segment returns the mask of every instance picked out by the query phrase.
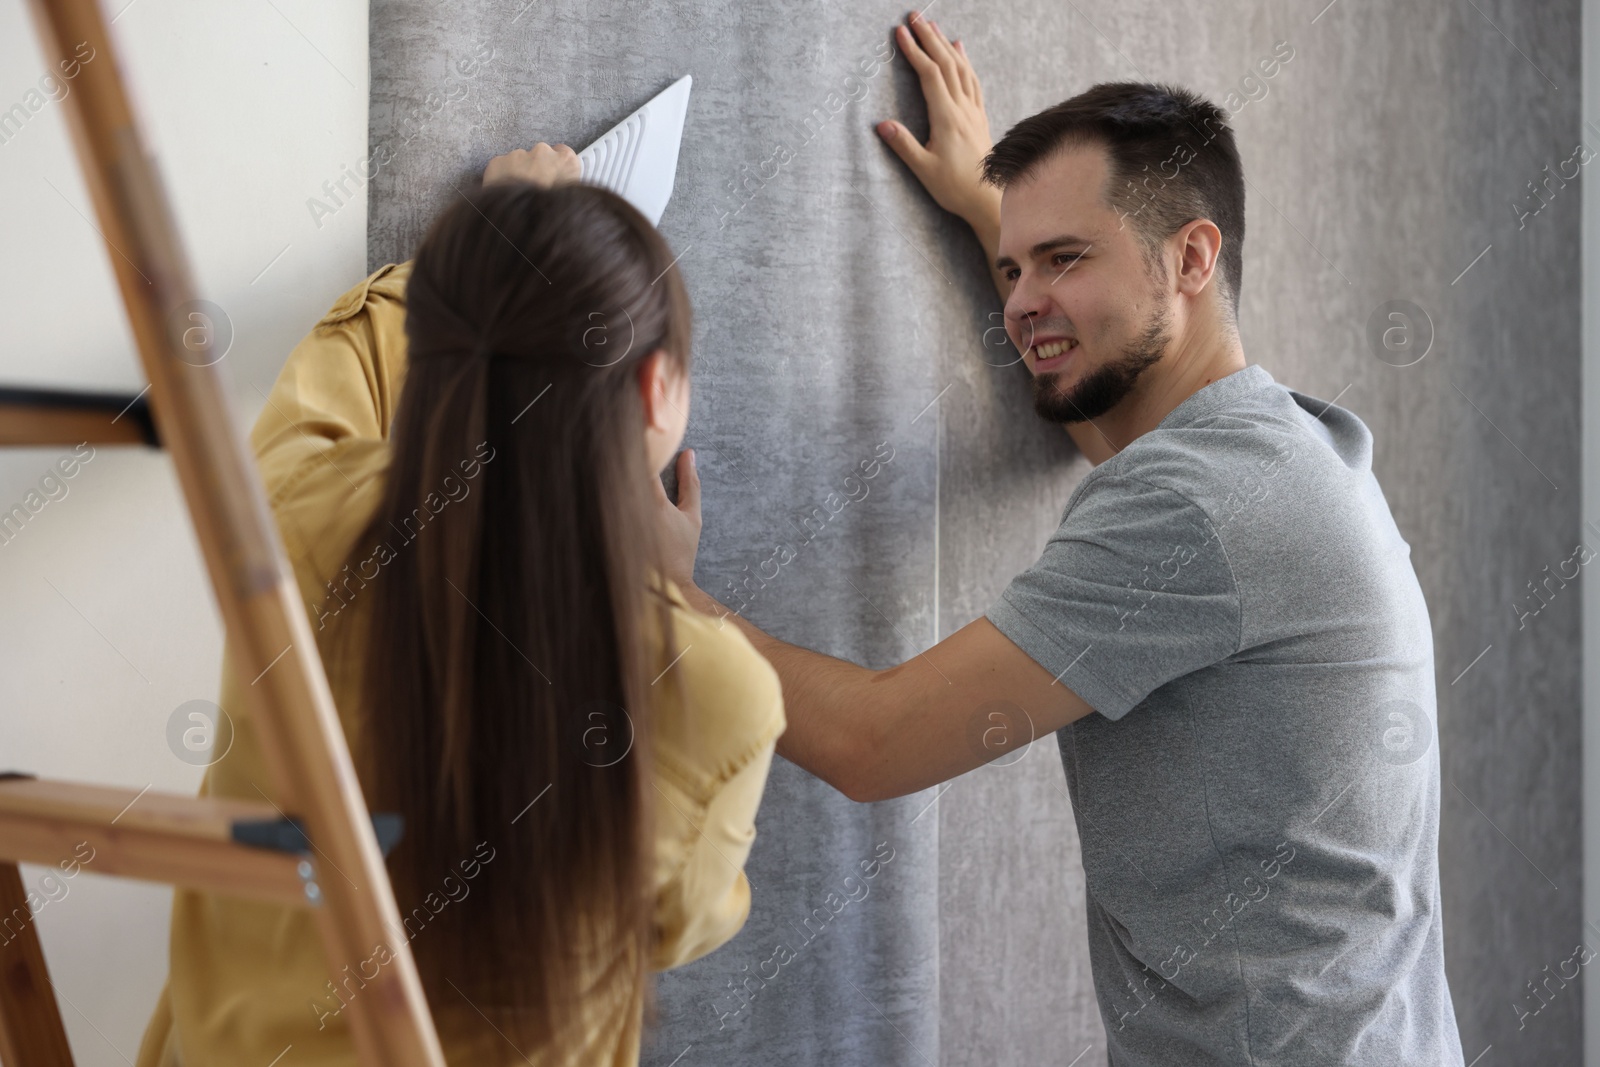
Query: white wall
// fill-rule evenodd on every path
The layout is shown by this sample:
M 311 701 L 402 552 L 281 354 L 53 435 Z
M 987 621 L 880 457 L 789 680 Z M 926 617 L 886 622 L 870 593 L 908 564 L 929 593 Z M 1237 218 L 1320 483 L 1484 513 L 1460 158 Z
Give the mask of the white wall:
M 225 308 L 236 336 L 226 360 L 241 433 L 246 432 L 288 351 L 332 302 L 365 273 L 366 191 L 317 227 L 304 202 L 367 153 L 367 5 L 274 0 L 221 4 L 187 0 L 104 0 L 103 9 L 179 222 L 201 295 Z M 175 758 L 165 738 L 169 715 L 188 699 L 216 699 L 221 643 L 219 619 L 170 462 L 164 452 L 103 448 L 0 554 L 0 769 L 190 793 L 201 771 Z M 50 68 L 23 0 L 0 0 L 0 109 L 37 107 L 0 147 L 0 383 L 139 391 L 145 382 L 65 123 L 66 101 L 29 93 Z M 84 1067 L 130 1064 L 166 970 L 169 889 L 85 874 L 68 881 L 66 895 L 40 909 L 37 920 L 77 1062 Z M 67 448 L 0 450 L 0 510 L 18 502 Z M 24 881 L 35 887 L 45 871 L 25 866 Z

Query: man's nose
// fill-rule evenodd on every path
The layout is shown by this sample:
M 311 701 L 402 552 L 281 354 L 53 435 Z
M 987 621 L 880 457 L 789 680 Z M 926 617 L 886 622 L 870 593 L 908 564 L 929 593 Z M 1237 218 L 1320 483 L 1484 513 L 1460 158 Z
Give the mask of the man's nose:
M 1026 340 L 1038 319 L 1048 310 L 1048 300 L 1046 296 L 1026 281 L 1019 281 L 1009 296 L 1004 309 L 1006 318 L 1014 337 Z

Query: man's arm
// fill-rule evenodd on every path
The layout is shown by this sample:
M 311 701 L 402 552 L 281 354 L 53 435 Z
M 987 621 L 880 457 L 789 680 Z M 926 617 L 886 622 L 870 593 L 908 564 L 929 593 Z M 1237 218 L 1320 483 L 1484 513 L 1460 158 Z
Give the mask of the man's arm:
M 1010 285 L 994 265 L 998 255 L 1000 190 L 981 181 L 981 161 L 993 146 L 979 82 L 961 42 L 949 43 L 935 23 L 912 13 L 906 26 L 896 27 L 897 43 L 919 76 L 929 116 L 930 134 L 926 145 L 920 144 L 904 125 L 889 119 L 876 125 L 878 133 L 890 145 L 939 205 L 968 222 L 982 247 L 988 269 L 1002 301 L 1009 295 Z
M 658 529 L 663 530 L 666 572 L 697 610 L 732 621 L 775 668 L 782 682 L 788 726 L 776 751 L 860 802 L 887 799 L 928 788 L 988 762 L 1093 711 L 1070 687 L 1070 673 L 1058 680 L 982 616 L 939 644 L 897 667 L 876 671 L 776 640 L 695 587 L 692 575 L 700 528 L 700 487 L 690 451 L 678 456 L 679 503 L 674 506 L 657 480 Z M 918 73 L 928 108 L 931 135 L 924 146 L 901 124 L 889 120 L 876 128 L 940 206 L 964 218 L 977 236 L 998 293 L 1005 299 L 1011 284 L 997 272 L 1000 192 L 981 181 L 981 161 L 992 146 L 980 85 L 962 46 L 947 40 L 936 24 L 913 15 L 896 33 L 899 47 Z
M 700 482 L 687 450 L 676 460 L 680 502 L 672 504 L 657 479 L 658 530 L 663 534 L 664 567 L 692 607 L 733 622 L 772 664 L 781 679 L 788 727 L 777 743 L 778 753 L 834 786 L 852 799 L 863 802 L 894 798 L 935 785 L 995 759 L 1090 713 L 1093 709 L 1068 687 L 1069 678 L 1057 680 L 982 616 L 932 648 L 896 667 L 875 671 L 777 640 L 733 613 L 693 584 L 693 567 L 700 529 Z

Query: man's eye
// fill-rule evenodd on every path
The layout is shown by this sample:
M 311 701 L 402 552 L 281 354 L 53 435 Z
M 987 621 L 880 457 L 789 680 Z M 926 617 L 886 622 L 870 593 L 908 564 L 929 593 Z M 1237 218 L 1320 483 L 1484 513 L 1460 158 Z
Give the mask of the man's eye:
M 1008 269 L 1003 273 L 1003 277 L 1008 281 L 1015 282 L 1020 272 L 1015 269 Z
M 1054 258 L 1058 266 L 1069 266 L 1073 263 L 1082 258 L 1082 254 L 1072 253 L 1058 253 Z

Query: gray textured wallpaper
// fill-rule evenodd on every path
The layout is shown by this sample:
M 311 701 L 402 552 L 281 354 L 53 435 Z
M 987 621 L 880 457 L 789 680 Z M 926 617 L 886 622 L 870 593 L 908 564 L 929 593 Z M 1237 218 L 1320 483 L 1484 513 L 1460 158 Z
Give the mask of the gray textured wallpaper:
M 1356 411 L 1375 434 L 1375 466 L 1428 598 L 1435 629 L 1443 790 L 1442 862 L 1448 967 L 1467 1057 L 1482 1066 L 1579 1062 L 1581 997 L 1574 981 L 1535 1001 L 1528 985 L 1569 959 L 1580 934 L 1578 595 L 1549 578 L 1578 542 L 1578 199 L 1569 159 L 1580 138 L 1600 150 L 1600 131 L 1579 129 L 1577 0 L 1538 4 L 1227 1 L 1176 3 L 936 0 L 941 27 L 964 40 L 984 83 L 993 132 L 1102 80 L 1184 83 L 1233 111 L 1249 184 L 1242 319 L 1245 353 L 1286 384 Z M 1032 416 L 1024 371 L 996 332 L 998 305 L 973 238 L 925 197 L 870 125 L 893 115 L 921 129 L 920 90 L 889 34 L 906 10 L 888 4 L 371 0 L 371 149 L 385 158 L 370 191 L 369 265 L 408 258 L 433 215 L 474 182 L 490 156 L 543 139 L 582 146 L 685 72 L 695 76 L 674 197 L 659 225 L 680 256 L 696 311 L 696 377 L 687 443 L 700 451 L 706 523 L 697 581 L 724 599 L 785 541 L 806 543 L 748 602 L 747 617 L 780 637 L 875 667 L 896 664 L 971 621 L 1037 553 L 1087 466 L 1064 433 Z M 1103 1064 L 1106 1052 L 1083 942 L 1083 886 L 1075 828 L 1052 738 L 1016 759 L 900 801 L 857 806 L 781 759 L 775 761 L 749 869 L 755 900 L 747 927 L 728 946 L 659 982 L 665 1025 L 644 1064 Z M 1402 368 L 1375 357 L 1368 329 L 1382 305 L 1403 299 L 1427 314 L 1421 361 Z M 836 915 L 824 904 L 862 860 L 893 855 Z M 860 460 L 893 454 L 863 495 L 831 511 Z M 768 982 L 752 977 L 781 943 L 793 956 Z M 1294 52 L 1269 80 L 1256 71 L 1282 41 Z

